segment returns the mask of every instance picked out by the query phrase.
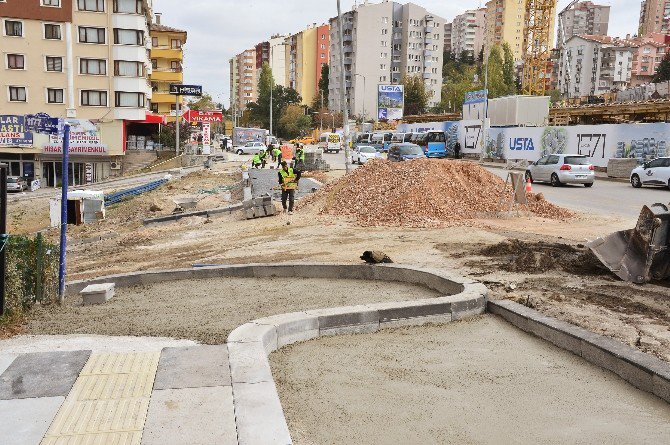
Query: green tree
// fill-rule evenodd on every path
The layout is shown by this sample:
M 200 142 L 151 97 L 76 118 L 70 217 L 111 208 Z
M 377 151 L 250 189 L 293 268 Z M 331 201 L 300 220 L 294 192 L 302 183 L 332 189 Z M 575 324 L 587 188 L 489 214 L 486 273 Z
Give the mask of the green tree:
M 442 97 L 441 102 L 437 111 L 446 112 L 461 112 L 466 92 L 474 91 L 482 88 L 482 84 L 474 80 L 477 73 L 477 67 L 473 66 L 465 66 L 458 70 L 451 70 L 442 87 Z
M 502 45 L 503 55 L 503 79 L 506 89 L 505 95 L 512 95 L 517 93 L 516 83 L 515 79 L 514 62 L 514 56 L 510 44 L 506 42 Z
M 670 52 L 665 54 L 665 56 L 659 65 L 655 74 L 652 81 L 656 83 L 670 81 Z
M 481 68 L 488 71 L 488 82 L 489 98 L 495 98 L 507 95 L 508 93 L 508 87 L 505 82 L 503 71 L 504 64 L 503 51 L 500 45 L 494 45 L 490 51 L 487 63 Z M 483 81 L 486 73 L 482 71 L 479 77 Z
M 320 110 L 322 108 L 327 108 L 329 100 L 329 64 L 323 64 L 322 66 L 320 79 L 318 83 L 318 90 L 316 95 L 314 101 L 312 108 L 316 110 Z
M 311 116 L 305 114 L 305 109 L 298 105 L 292 104 L 294 105 L 289 105 L 283 110 L 282 115 L 279 121 L 279 135 L 287 139 L 298 137 L 306 134 L 311 131 L 312 125 L 312 121 Z
M 175 123 L 169 123 L 169 124 L 161 126 L 160 132 L 153 135 L 152 139 L 163 145 L 163 149 L 168 150 L 175 150 L 176 132 L 175 127 L 176 129 Z M 180 127 L 180 138 L 181 144 L 179 145 L 183 148 L 188 141 L 190 136 L 191 126 L 188 122 L 181 120 Z
M 418 75 L 408 76 L 403 77 L 402 83 L 404 87 L 405 103 L 404 113 L 406 116 L 424 114 L 426 111 L 430 97 L 432 96 L 432 92 L 427 89 L 422 76 Z

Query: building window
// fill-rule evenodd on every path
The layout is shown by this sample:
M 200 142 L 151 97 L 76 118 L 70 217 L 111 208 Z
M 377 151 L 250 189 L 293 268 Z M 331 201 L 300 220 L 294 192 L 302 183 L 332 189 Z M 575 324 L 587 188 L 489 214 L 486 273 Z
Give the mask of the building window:
M 19 21 L 9 20 L 5 20 L 5 35 L 13 37 L 23 37 L 23 23 Z
M 124 92 L 115 92 L 115 106 L 118 107 L 145 108 L 145 97 L 144 93 Z
M 25 68 L 25 56 L 18 54 L 7 54 L 7 69 L 24 70 Z
M 114 28 L 114 44 L 121 45 L 131 45 L 144 46 L 144 32 L 140 30 L 128 29 L 124 29 Z
M 159 111 L 159 107 L 157 103 L 151 103 L 150 106 L 151 112 L 157 114 Z
M 46 70 L 52 72 L 62 72 L 63 68 L 62 57 L 57 57 L 47 56 L 46 59 Z
M 174 49 L 180 49 L 182 45 L 182 41 L 178 39 L 171 39 L 171 48 Z
M 82 58 L 80 61 L 80 74 L 91 75 L 107 75 L 106 64 L 106 60 L 102 59 L 86 59 Z
M 56 24 L 44 24 L 44 37 L 45 39 L 56 40 L 61 40 L 61 29 L 60 25 Z
M 172 62 L 171 60 L 171 71 L 176 72 L 181 72 L 181 63 L 178 61 L 173 60 Z
M 133 77 L 144 77 L 144 66 L 142 62 L 130 61 L 114 61 L 114 76 Z
M 56 7 L 60 7 L 60 0 L 42 0 L 41 3 L 42 6 Z
M 89 90 L 81 90 L 81 106 L 107 106 L 107 91 Z
M 58 89 L 48 88 L 47 91 L 47 103 L 52 104 L 60 104 L 64 103 L 64 90 L 62 89 Z
M 106 0 L 78 0 L 78 7 L 79 11 L 100 12 L 104 12 L 105 10 L 104 5 Z
M 26 102 L 27 98 L 26 87 L 16 86 L 9 86 L 9 100 L 12 102 Z
M 143 13 L 142 0 L 114 0 L 113 5 L 113 13 L 122 13 L 141 14 Z
M 105 44 L 106 40 L 104 28 L 84 27 L 79 27 L 79 42 L 82 43 Z
M 151 60 L 152 68 L 153 70 L 154 68 L 154 70 L 158 68 L 158 63 L 157 59 L 153 59 Z
M 152 47 L 158 47 L 159 45 L 159 41 L 158 37 L 152 37 Z

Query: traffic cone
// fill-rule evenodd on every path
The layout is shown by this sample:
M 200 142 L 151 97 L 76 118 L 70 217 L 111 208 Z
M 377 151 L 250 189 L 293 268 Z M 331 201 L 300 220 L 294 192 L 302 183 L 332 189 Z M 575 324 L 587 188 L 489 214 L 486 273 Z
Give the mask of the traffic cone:
M 526 188 L 526 192 L 528 193 L 532 193 L 532 183 L 530 178 L 527 178 Z

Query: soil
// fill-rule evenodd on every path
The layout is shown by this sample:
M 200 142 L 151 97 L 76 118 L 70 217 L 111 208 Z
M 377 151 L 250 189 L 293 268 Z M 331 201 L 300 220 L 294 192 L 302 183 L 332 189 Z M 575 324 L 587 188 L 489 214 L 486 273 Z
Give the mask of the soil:
M 242 324 L 258 318 L 297 311 L 381 302 L 403 301 L 438 297 L 437 293 L 426 288 L 398 283 L 386 283 L 360 280 L 290 279 L 275 278 L 257 279 L 228 278 L 218 279 L 188 280 L 118 289 L 114 298 L 104 305 L 82 307 L 80 299 L 70 299 L 65 306 L 40 307 L 33 311 L 25 329 L 25 334 L 62 334 L 164 337 L 195 340 L 207 344 L 223 344 L 231 331 Z
M 596 443 L 601 444 L 665 443 L 670 435 L 670 407 L 660 399 L 639 390 L 614 375 L 546 342 L 526 334 L 493 315 L 439 326 L 386 330 L 367 335 L 326 337 L 285 348 L 271 355 L 271 364 L 281 401 L 295 445 L 330 444 L 497 444 L 501 443 L 532 444 Z

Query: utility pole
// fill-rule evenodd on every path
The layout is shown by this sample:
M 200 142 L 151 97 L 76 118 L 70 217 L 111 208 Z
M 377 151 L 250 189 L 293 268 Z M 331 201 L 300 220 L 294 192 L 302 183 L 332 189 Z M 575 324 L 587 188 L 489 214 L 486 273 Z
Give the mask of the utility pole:
M 5 262 L 8 240 L 8 234 L 6 233 L 7 209 L 7 188 L 8 164 L 0 164 L 0 238 L 0 316 L 4 315 L 5 311 L 5 287 L 6 267 Z
M 62 178 L 61 201 L 60 249 L 59 270 L 59 303 L 63 304 L 65 296 L 66 264 L 67 237 L 68 215 L 68 198 L 69 176 L 69 144 L 71 128 L 69 123 L 64 123 L 64 128 L 62 144 Z
M 180 146 L 180 104 L 179 95 L 176 95 L 176 119 L 175 123 L 176 141 L 176 156 L 179 156 Z
M 349 174 L 351 170 L 350 160 L 349 139 L 349 113 L 347 101 L 344 57 L 344 44 L 343 40 L 344 36 L 343 25 L 343 18 L 341 10 L 341 1 L 337 0 L 338 22 L 338 28 L 340 52 L 340 65 L 341 81 L 340 102 L 343 118 L 344 138 L 345 168 L 346 174 Z

